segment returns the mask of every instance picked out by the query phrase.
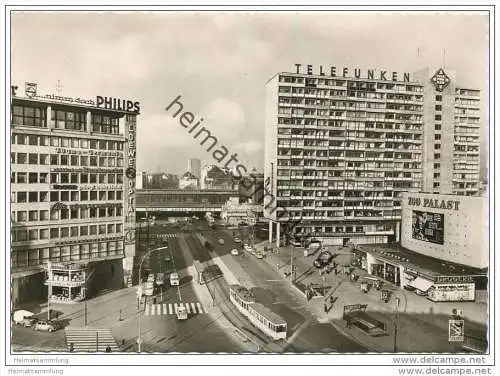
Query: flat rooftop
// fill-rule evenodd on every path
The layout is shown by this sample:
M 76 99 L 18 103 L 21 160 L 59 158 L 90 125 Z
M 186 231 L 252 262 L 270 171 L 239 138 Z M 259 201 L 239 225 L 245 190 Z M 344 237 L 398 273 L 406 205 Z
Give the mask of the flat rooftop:
M 430 276 L 461 276 L 465 275 L 474 276 L 486 276 L 488 273 L 488 268 L 480 269 L 454 263 L 447 261 L 434 258 L 411 251 L 398 244 L 375 244 L 373 245 L 356 245 L 354 248 L 364 252 L 368 252 L 378 258 L 392 264 L 404 265 Z

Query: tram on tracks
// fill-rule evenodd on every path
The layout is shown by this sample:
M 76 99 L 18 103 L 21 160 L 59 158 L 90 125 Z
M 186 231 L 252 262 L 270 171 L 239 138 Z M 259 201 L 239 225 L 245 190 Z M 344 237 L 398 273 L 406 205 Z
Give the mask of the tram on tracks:
M 230 300 L 236 307 L 255 327 L 274 340 L 286 339 L 287 335 L 287 324 L 285 320 L 260 303 L 255 302 L 255 299 L 251 291 L 240 285 L 230 285 Z

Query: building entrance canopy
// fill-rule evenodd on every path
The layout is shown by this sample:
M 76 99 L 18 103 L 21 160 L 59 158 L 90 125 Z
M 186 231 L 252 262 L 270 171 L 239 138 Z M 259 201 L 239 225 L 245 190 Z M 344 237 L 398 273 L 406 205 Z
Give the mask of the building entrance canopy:
M 425 279 L 424 279 L 420 277 L 416 277 L 409 285 L 421 291 L 426 292 L 427 292 L 434 283 Z

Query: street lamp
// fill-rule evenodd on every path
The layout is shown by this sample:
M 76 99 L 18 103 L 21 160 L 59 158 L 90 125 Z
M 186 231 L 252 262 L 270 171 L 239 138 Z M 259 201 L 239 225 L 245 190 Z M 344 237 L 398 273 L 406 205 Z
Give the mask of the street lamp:
M 139 293 L 142 289 L 142 265 L 144 261 L 152 252 L 164 250 L 169 248 L 166 246 L 162 247 L 161 247 L 150 250 L 144 255 L 142 257 L 139 266 L 139 282 L 138 291 Z M 141 316 L 140 303 L 139 305 L 138 327 L 138 337 L 137 341 L 138 345 L 138 352 L 141 352 L 141 346 L 142 342 L 141 337 Z M 140 301 L 141 297 L 138 293 L 138 298 Z
M 398 323 L 398 319 L 399 309 L 401 302 L 400 296 L 396 296 L 395 299 L 395 307 L 394 328 L 393 349 L 394 354 L 398 352 L 397 341 Z M 404 292 L 403 290 L 401 295 L 402 295 L 404 299 L 404 305 L 403 312 L 407 311 L 406 310 L 406 308 L 407 300 Z

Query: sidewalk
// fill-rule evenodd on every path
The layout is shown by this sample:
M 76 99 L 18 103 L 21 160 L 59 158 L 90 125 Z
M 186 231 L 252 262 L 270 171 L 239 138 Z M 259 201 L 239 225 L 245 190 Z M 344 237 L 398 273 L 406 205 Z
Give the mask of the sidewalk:
M 450 303 L 436 303 L 386 282 L 382 287 L 389 290 L 392 296 L 389 302 L 385 303 L 380 300 L 380 292 L 374 289 L 366 294 L 360 291 L 360 281 L 367 272 L 357 268 L 355 273 L 360 276 L 357 282 L 352 282 L 340 272 L 336 277 L 333 272 L 324 275 L 324 281 L 318 271 L 312 264 L 315 256 L 304 256 L 303 249 L 292 249 L 288 247 L 281 247 L 278 254 L 268 252 L 265 260 L 272 266 L 282 271 L 279 275 L 285 279 L 284 272 L 290 273 L 290 258 L 292 250 L 294 258 L 293 264 L 296 268 L 295 280 L 305 285 L 312 283 L 327 285 L 331 287 L 327 294 L 327 299 L 331 295 L 336 299 L 329 312 L 325 313 L 324 308 L 324 299 L 320 297 L 311 299 L 308 304 L 317 320 L 324 323 L 329 322 L 344 334 L 375 351 L 394 352 L 394 323 L 397 317 L 398 324 L 397 345 L 398 351 L 435 351 L 439 352 L 448 351 L 456 351 L 455 345 L 448 342 L 448 322 L 453 308 L 459 308 L 463 310 L 466 321 L 466 331 L 483 336 L 486 330 L 487 316 L 487 304 L 470 302 Z M 386 324 L 387 334 L 383 337 L 373 338 L 357 328 L 347 329 L 343 320 L 343 306 L 353 304 L 368 304 L 367 313 Z M 350 253 L 349 249 L 336 247 L 337 249 L 331 249 L 336 256 L 335 260 L 340 267 L 349 263 Z M 256 245 L 257 250 L 263 250 L 269 242 L 263 242 Z M 400 298 L 400 304 L 397 308 L 395 297 Z

